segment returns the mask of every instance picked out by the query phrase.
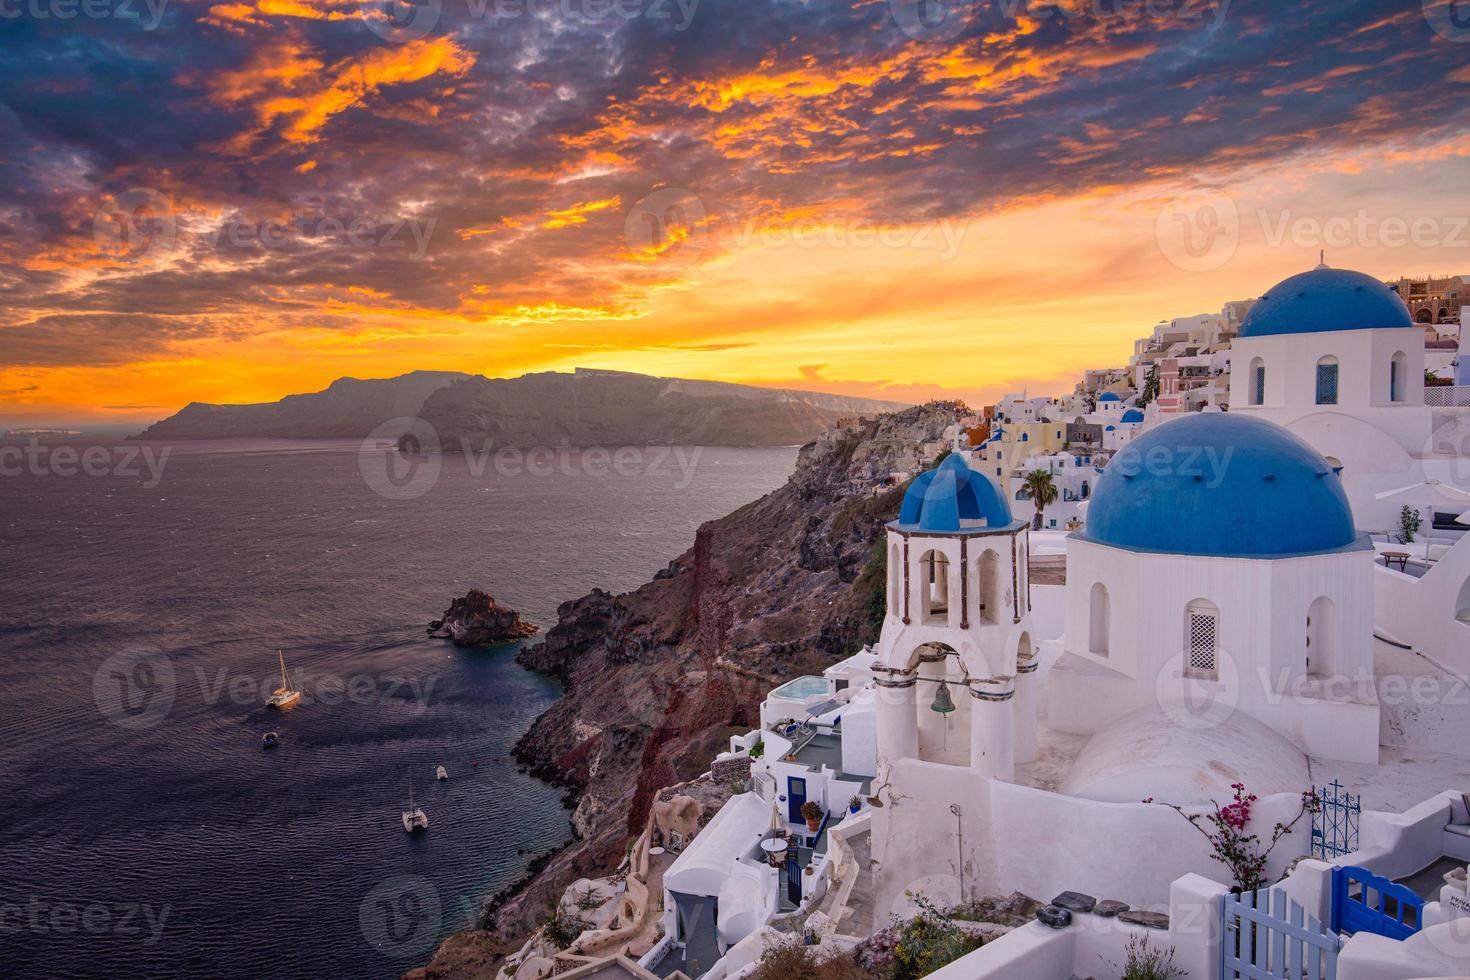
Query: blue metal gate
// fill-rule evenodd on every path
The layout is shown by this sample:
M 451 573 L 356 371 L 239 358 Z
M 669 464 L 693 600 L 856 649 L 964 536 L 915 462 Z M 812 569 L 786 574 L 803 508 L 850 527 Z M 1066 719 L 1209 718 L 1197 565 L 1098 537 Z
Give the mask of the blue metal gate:
M 1334 867 L 1332 878 L 1332 929 L 1343 934 L 1363 932 L 1385 936 L 1392 939 L 1404 940 L 1422 928 L 1422 912 L 1425 902 L 1409 888 L 1359 867 Z
M 1277 980 L 1284 977 L 1303 980 L 1335 980 L 1340 939 L 1279 889 L 1224 896 L 1223 904 L 1223 924 L 1221 950 L 1221 980 Z
M 1361 797 L 1347 793 L 1335 779 L 1329 787 L 1313 788 L 1318 804 L 1313 816 L 1312 845 L 1313 854 L 1320 859 L 1329 860 L 1354 852 L 1358 849 L 1359 819 L 1361 811 Z

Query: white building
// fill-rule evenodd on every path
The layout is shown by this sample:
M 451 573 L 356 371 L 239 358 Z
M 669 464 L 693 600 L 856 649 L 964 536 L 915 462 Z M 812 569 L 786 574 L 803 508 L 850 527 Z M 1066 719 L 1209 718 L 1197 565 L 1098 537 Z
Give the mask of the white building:
M 1470 411 L 1426 404 L 1424 379 L 1426 362 L 1424 328 L 1413 323 L 1402 300 L 1380 281 L 1364 274 L 1321 267 L 1290 278 L 1267 291 L 1245 319 L 1234 345 L 1230 410 L 1282 424 L 1323 454 L 1338 469 L 1360 527 L 1373 531 L 1395 528 L 1403 501 L 1378 501 L 1377 493 L 1433 477 L 1461 487 L 1466 483 L 1462 462 L 1470 443 Z
M 872 796 L 885 805 L 874 809 L 872 835 L 878 908 L 888 908 L 911 888 L 954 899 L 964 892 L 964 882 L 954 880 L 953 866 L 994 867 L 993 843 L 982 833 L 963 833 L 965 820 L 977 831 L 989 820 L 991 778 L 1011 780 L 1014 764 L 1035 754 L 1035 691 L 1028 676 L 1034 669 L 1026 563 L 1027 525 L 1013 519 L 1004 495 L 986 476 L 971 470 L 960 456 L 952 456 L 913 482 L 903 501 L 899 518 L 888 526 L 889 603 L 873 671 L 878 675 L 878 773 Z M 958 831 L 953 847 L 936 848 L 931 835 L 948 827 Z
M 1378 759 L 1379 707 L 1373 681 L 1373 548 L 1355 529 L 1348 500 L 1332 467 L 1304 442 L 1265 420 L 1215 413 L 1180 417 L 1156 427 L 1113 459 L 1094 493 L 1084 529 L 1069 540 L 1064 654 L 1049 675 L 1049 718 L 1054 729 L 1093 736 L 1136 709 L 1158 703 L 1219 704 L 1250 716 L 1313 756 L 1374 763 Z

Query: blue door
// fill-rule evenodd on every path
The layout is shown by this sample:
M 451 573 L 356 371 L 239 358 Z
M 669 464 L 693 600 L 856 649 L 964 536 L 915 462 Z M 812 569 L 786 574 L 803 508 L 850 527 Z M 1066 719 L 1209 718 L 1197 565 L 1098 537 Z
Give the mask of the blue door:
M 1418 932 L 1422 926 L 1423 900 L 1409 888 L 1376 875 L 1364 868 L 1337 866 L 1332 871 L 1332 903 L 1331 922 L 1333 930 L 1341 934 L 1370 933 L 1401 941 Z
M 789 820 L 794 823 L 803 823 L 804 819 L 801 814 L 801 807 L 806 801 L 806 779 L 797 777 L 788 777 L 788 808 Z

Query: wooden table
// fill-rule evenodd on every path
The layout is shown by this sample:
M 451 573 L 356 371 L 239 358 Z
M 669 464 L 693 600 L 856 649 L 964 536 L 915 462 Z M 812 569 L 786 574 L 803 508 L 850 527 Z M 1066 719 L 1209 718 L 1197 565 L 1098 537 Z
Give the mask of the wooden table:
M 1400 571 L 1405 571 L 1410 556 L 1407 552 L 1389 551 L 1381 553 L 1386 567 L 1391 567 L 1396 564 Z

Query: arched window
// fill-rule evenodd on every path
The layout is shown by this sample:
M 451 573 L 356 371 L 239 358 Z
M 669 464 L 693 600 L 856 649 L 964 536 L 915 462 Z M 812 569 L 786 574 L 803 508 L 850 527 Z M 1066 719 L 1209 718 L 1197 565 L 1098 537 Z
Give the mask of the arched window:
M 1336 357 L 1326 356 L 1317 361 L 1316 374 L 1316 405 L 1336 405 L 1338 400 L 1339 363 Z
M 941 552 L 933 550 L 924 553 L 920 560 L 921 589 L 920 606 L 924 623 L 931 625 L 946 625 L 948 620 L 949 559 Z
M 1205 599 L 1192 601 L 1187 605 L 1184 626 L 1185 676 L 1201 679 L 1218 680 L 1218 642 L 1220 617 L 1218 607 Z
M 1323 596 L 1315 600 L 1308 609 L 1307 626 L 1306 673 L 1332 677 L 1336 669 L 1334 658 L 1334 604 L 1330 598 Z
M 1264 360 L 1258 357 L 1253 359 L 1248 373 L 1249 389 L 1249 404 L 1255 406 L 1264 405 L 1266 372 Z
M 994 624 L 998 622 L 1001 604 L 999 574 L 999 556 L 994 550 L 986 550 L 979 560 L 979 584 L 980 618 L 983 624 Z
M 1110 603 L 1108 589 L 1101 583 L 1096 583 L 1092 588 L 1090 598 L 1089 627 L 1089 652 L 1101 656 L 1107 656 L 1109 651 L 1110 615 Z
M 1390 401 L 1396 403 L 1405 401 L 1405 391 L 1407 376 L 1407 358 L 1405 353 L 1401 351 L 1393 355 L 1390 365 Z
M 888 560 L 888 594 L 890 615 L 897 616 L 901 615 L 901 603 L 903 584 L 903 572 L 899 547 L 895 544 L 891 547 Z

